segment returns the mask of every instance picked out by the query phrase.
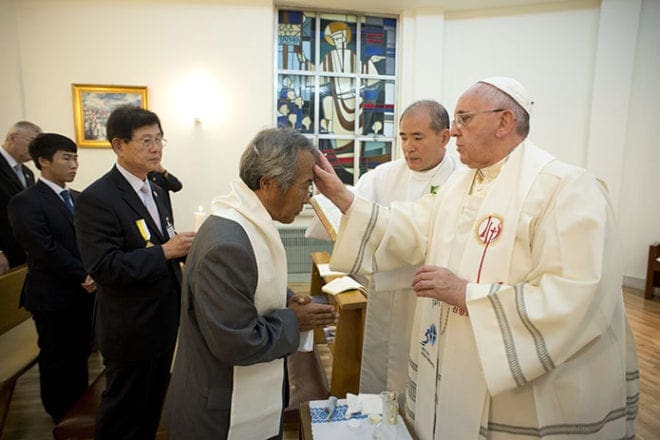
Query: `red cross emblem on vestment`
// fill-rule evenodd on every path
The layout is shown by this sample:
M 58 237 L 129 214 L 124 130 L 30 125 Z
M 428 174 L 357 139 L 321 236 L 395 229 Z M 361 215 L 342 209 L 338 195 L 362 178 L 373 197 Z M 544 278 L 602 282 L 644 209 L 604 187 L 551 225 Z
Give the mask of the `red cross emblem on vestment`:
M 486 252 L 488 248 L 500 235 L 503 229 L 503 220 L 500 216 L 491 214 L 486 216 L 482 221 L 478 223 L 475 233 L 478 241 L 484 245 L 484 247 L 478 269 L 476 281 L 477 283 L 479 282 L 484 263 Z
M 480 242 L 487 246 L 494 242 L 498 238 L 502 231 L 503 220 L 498 216 L 493 215 L 489 215 L 482 220 L 479 224 L 476 231 L 478 239 Z

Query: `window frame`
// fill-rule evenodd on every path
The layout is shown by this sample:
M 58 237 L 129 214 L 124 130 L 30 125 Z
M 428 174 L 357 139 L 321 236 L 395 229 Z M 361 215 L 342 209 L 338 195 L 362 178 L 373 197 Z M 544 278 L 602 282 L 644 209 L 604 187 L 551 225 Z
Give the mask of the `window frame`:
M 361 160 L 364 156 L 365 147 L 368 142 L 381 142 L 390 144 L 389 160 L 393 160 L 397 157 L 396 153 L 398 133 L 398 120 L 399 76 L 401 25 L 399 16 L 395 15 L 325 10 L 300 7 L 277 7 L 274 16 L 273 73 L 273 120 L 274 126 L 278 126 L 278 118 L 280 114 L 277 108 L 280 84 L 279 77 L 285 75 L 313 78 L 314 82 L 314 120 L 312 133 L 302 133 L 318 146 L 322 140 L 353 141 L 353 180 L 352 185 L 356 184 L 362 173 L 360 167 Z M 279 23 L 280 11 L 292 11 L 307 14 L 315 14 L 315 28 L 314 70 L 279 69 Z M 321 68 L 321 40 L 323 33 L 321 22 L 323 16 L 333 14 L 355 17 L 355 54 L 356 64 L 354 73 L 332 72 L 324 72 Z M 355 98 L 355 109 L 353 129 L 353 134 L 336 134 L 320 133 L 320 110 L 321 104 L 319 99 L 321 79 L 326 77 L 349 78 L 354 79 L 353 90 Z M 394 73 L 390 75 L 361 73 L 362 32 L 363 20 L 369 17 L 391 19 L 396 21 Z M 359 121 L 364 112 L 359 102 L 360 92 L 360 86 L 364 80 L 376 80 L 392 82 L 392 125 L 393 129 L 391 135 L 382 134 L 362 134 Z M 366 172 L 373 168 L 367 168 Z

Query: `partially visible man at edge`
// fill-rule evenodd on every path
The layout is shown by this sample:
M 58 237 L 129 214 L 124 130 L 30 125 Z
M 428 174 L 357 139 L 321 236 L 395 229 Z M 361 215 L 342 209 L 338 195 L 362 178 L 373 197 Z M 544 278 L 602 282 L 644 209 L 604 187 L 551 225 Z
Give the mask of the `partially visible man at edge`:
M 415 318 L 419 333 L 411 338 L 410 363 L 415 373 L 415 399 L 409 402 L 405 412 L 420 439 L 478 439 L 633 438 L 639 395 L 639 374 L 633 338 L 627 323 L 621 289 L 622 277 L 615 235 L 614 217 L 605 187 L 583 169 L 561 162 L 526 139 L 532 102 L 525 88 L 517 81 L 503 76 L 479 81 L 460 96 L 451 129 L 461 160 L 470 169 L 456 172 L 436 199 L 424 198 L 414 204 L 393 203 L 389 210 L 354 195 L 343 187 L 326 159 L 315 170 L 317 187 L 345 213 L 331 263 L 332 269 L 356 272 L 387 270 L 406 264 L 424 263 L 411 283 L 419 298 Z
M 413 103 L 403 111 L 399 124 L 399 133 L 403 158 L 382 164 L 361 176 L 354 189 L 355 194 L 386 207 L 395 201 L 414 201 L 425 195 L 437 193 L 456 167 L 456 159 L 445 151 L 450 137 L 448 112 L 442 105 L 433 100 L 421 100 Z M 416 299 L 411 293 L 411 281 L 417 268 L 412 266 L 391 271 L 374 273 L 369 281 L 369 299 L 367 307 L 360 379 L 360 393 L 378 393 L 384 390 L 395 391 L 402 406 L 405 400 L 408 377 L 408 356 Z M 307 236 L 323 239 L 330 239 L 316 217 L 308 229 Z
M 240 162 L 240 178 L 233 182 L 231 194 L 213 200 L 212 214 L 199 229 L 187 260 L 182 289 L 182 315 L 178 349 L 166 407 L 166 422 L 172 439 L 266 439 L 282 437 L 282 416 L 286 386 L 284 358 L 298 350 L 302 331 L 336 323 L 338 315 L 331 305 L 311 303 L 309 297 L 287 296 L 287 263 L 285 250 L 274 221 L 291 224 L 310 197 L 314 166 L 318 151 L 308 138 L 292 129 L 267 129 L 258 133 L 245 149 Z
M 10 199 L 15 195 L 34 184 L 34 174 L 24 163 L 30 160 L 28 145 L 41 131 L 40 127 L 30 121 L 19 121 L 10 128 L 0 149 L 0 275 L 6 273 L 10 268 L 18 266 L 26 262 L 25 252 L 14 236 L 8 217 L 7 208 Z
M 147 174 L 158 167 L 162 156 L 163 132 L 159 118 L 155 113 L 138 107 L 120 106 L 111 113 L 107 122 L 106 136 L 118 158 L 115 166 L 79 195 L 76 212 L 76 228 L 79 247 L 84 265 L 98 285 L 95 328 L 97 341 L 104 359 L 107 385 L 103 393 L 97 417 L 95 439 L 151 439 L 155 437 L 170 374 L 170 367 L 176 340 L 180 308 L 180 259 L 186 256 L 195 233 L 176 233 L 165 201 L 166 193 L 156 185 L 150 185 Z

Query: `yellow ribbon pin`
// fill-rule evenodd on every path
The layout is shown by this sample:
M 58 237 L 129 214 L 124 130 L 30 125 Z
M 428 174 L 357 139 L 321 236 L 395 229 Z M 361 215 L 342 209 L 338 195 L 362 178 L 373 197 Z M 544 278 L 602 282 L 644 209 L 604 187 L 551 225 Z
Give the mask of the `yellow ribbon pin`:
M 154 245 L 150 242 L 151 235 L 149 230 L 144 219 L 138 219 L 135 223 L 142 237 L 145 241 L 146 243 L 146 247 L 149 247 Z

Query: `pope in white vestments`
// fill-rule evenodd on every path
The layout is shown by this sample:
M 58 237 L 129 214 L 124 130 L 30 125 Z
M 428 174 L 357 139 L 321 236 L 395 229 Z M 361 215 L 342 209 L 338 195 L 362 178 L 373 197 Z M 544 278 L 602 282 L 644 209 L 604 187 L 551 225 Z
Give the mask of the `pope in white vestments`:
M 325 162 L 315 169 L 317 187 L 345 213 L 330 264 L 333 269 L 363 274 L 423 263 L 413 279 L 413 289 L 419 297 L 410 349 L 411 380 L 417 390 L 405 411 L 419 439 L 632 439 L 639 395 L 639 377 L 634 342 L 626 320 L 621 289 L 622 279 L 613 214 L 606 189 L 585 170 L 562 162 L 527 141 L 531 101 L 524 87 L 514 79 L 498 77 L 480 81 L 459 98 L 451 131 L 462 161 L 471 169 L 456 171 L 436 196 L 427 196 L 414 203 L 392 203 L 389 209 L 342 191 Z

